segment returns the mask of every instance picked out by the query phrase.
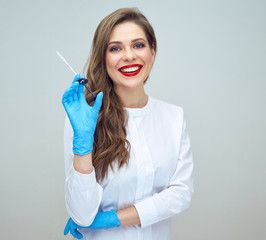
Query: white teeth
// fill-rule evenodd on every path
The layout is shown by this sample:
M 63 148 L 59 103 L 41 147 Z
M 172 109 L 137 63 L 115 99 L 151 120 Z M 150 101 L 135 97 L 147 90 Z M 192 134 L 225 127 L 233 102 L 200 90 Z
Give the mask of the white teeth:
M 120 69 L 121 72 L 126 72 L 126 73 L 130 72 L 134 72 L 140 69 L 142 67 L 138 66 L 135 66 L 137 67 L 133 67 Z

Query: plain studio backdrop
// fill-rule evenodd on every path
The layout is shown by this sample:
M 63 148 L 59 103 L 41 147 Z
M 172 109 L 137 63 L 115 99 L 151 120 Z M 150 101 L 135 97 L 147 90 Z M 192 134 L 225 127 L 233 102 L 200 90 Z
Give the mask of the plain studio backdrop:
M 61 103 L 62 94 L 72 83 L 73 74 L 54 52 L 58 49 L 77 71 L 81 72 L 89 54 L 94 31 L 102 18 L 116 9 L 123 7 L 138 7 L 147 17 L 155 29 L 158 40 L 158 51 L 153 69 L 146 87 L 147 93 L 152 96 L 180 106 L 184 108 L 193 151 L 195 166 L 195 192 L 190 210 L 173 218 L 172 239 L 183 240 L 266 240 L 266 155 L 265 151 L 266 131 L 266 2 L 262 0 L 189 0 L 185 1 L 125 0 L 102 1 L 78 0 L 15 1 L 0 0 L 1 33 L 0 55 L 1 77 L 1 119 L 0 216 L 0 239 L 10 240 L 56 240 L 73 239 L 69 236 L 63 237 L 63 230 L 68 218 L 65 207 L 64 193 L 63 129 L 65 113 Z

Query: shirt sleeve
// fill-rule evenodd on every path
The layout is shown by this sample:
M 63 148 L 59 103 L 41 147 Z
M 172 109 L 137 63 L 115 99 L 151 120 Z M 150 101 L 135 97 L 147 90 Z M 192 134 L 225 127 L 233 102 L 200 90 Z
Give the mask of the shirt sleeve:
M 89 226 L 93 221 L 98 211 L 102 196 L 102 187 L 97 183 L 94 169 L 91 174 L 82 174 L 76 171 L 73 166 L 73 162 L 74 156 L 72 148 L 73 148 L 73 130 L 68 117 L 66 117 L 64 131 L 64 148 L 65 170 L 65 194 L 66 208 L 70 216 L 78 225 L 83 226 Z
M 169 186 L 164 190 L 144 200 L 139 202 L 134 205 L 138 212 L 141 224 L 141 227 L 145 227 L 173 216 L 174 215 L 182 212 L 188 209 L 190 205 L 191 200 L 193 191 L 193 180 L 192 176 L 193 168 L 193 162 L 192 155 L 190 147 L 190 142 L 189 137 L 186 131 L 186 124 L 184 120 L 183 124 L 179 155 L 177 166 L 174 173 L 169 182 Z

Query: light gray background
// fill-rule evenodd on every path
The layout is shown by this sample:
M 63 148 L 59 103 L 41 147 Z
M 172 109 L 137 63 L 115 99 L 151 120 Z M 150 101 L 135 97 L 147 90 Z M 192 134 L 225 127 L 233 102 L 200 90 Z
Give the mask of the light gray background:
M 64 193 L 63 128 L 65 115 L 61 102 L 61 96 L 72 81 L 73 75 L 55 53 L 57 49 L 66 57 L 76 70 L 81 72 L 89 52 L 93 35 L 97 25 L 102 18 L 118 8 L 136 6 L 145 14 L 154 27 L 158 40 L 158 53 L 150 79 L 146 86 L 148 95 L 182 106 L 185 110 L 195 161 L 195 193 L 190 210 L 174 218 L 172 239 L 189 240 L 223 240 L 227 239 L 256 240 L 266 240 L 266 177 L 265 130 L 266 116 L 265 111 L 266 93 L 266 1 L 252 0 L 211 0 L 171 1 L 137 0 L 88 1 L 83 0 L 9 1 L 0 0 L 1 37 L 0 51 L 1 81 L 1 119 L 0 216 L 0 239 L 41 240 L 60 240 L 71 238 L 63 236 L 63 229 L 68 217 L 65 208 Z

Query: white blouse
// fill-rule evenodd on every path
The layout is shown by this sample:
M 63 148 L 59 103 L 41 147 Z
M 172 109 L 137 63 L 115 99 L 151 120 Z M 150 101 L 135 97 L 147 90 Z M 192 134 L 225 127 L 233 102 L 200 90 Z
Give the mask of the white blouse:
M 109 168 L 108 177 L 101 182 L 97 184 L 94 171 L 90 174 L 82 174 L 74 170 L 73 165 L 73 153 L 72 149 L 73 131 L 68 118 L 66 118 L 64 133 L 65 172 L 66 176 L 65 187 L 65 191 L 66 207 L 69 214 L 76 223 L 82 226 L 88 226 L 92 223 L 94 218 L 98 211 L 108 211 L 114 209 L 122 209 L 134 205 L 139 215 L 140 219 L 141 225 L 119 227 L 108 229 L 99 230 L 87 229 L 79 229 L 85 239 L 96 240 L 112 239 L 121 240 L 166 240 L 170 238 L 171 217 L 189 208 L 193 190 L 193 182 L 192 178 L 193 164 L 189 138 L 186 129 L 183 111 L 180 107 L 149 97 L 148 103 L 142 108 L 125 108 L 129 116 L 127 127 L 127 138 L 131 144 L 130 159 L 128 165 L 119 170 L 115 167 L 115 173 Z

